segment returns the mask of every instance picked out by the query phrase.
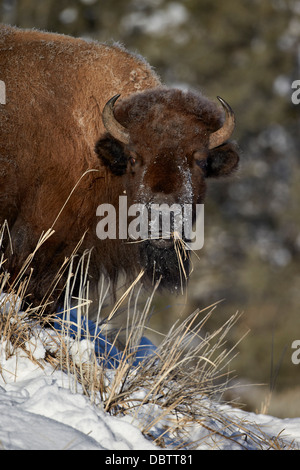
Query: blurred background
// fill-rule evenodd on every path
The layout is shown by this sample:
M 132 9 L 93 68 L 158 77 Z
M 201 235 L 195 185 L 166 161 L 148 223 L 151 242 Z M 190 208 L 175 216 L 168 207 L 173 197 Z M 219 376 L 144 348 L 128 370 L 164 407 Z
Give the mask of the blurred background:
M 300 0 L 231 0 L 231 2 L 203 0 L 0 0 L 0 21 L 26 28 L 34 27 L 46 30 L 105 41 L 115 40 L 144 56 L 156 70 L 165 84 L 198 90 L 214 100 L 218 94 L 229 102 L 236 114 L 237 126 L 234 136 L 241 148 L 241 160 L 239 172 L 225 181 L 211 181 L 205 205 L 205 240 L 203 249 L 197 253 L 185 308 L 182 314 L 183 298 L 165 298 L 158 302 L 158 312 L 153 318 L 155 328 L 166 332 L 178 317 L 221 300 L 206 327 L 211 331 L 220 327 L 236 310 L 243 314 L 229 336 L 229 346 L 234 344 L 249 330 L 248 334 L 237 347 L 238 354 L 231 366 L 244 387 L 236 391 L 249 410 L 262 411 L 281 417 L 300 416 L 300 366 L 292 363 L 292 342 L 300 338 L 300 131 L 300 106 L 292 103 L 292 82 L 300 79 Z M 265 384 L 261 386 L 246 386 L 249 384 Z

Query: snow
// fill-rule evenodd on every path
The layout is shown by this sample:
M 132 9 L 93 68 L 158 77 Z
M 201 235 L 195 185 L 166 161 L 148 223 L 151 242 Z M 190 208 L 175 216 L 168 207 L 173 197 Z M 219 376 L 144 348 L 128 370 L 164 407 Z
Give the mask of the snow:
M 48 362 L 44 360 L 47 351 L 53 350 L 57 340 L 55 332 L 36 326 L 31 329 L 32 335 L 25 343 L 24 347 L 12 348 L 8 340 L 4 339 L 0 340 L 0 448 L 8 450 L 93 450 L 126 451 L 146 450 L 152 454 L 161 449 L 141 433 L 141 425 L 151 415 L 158 418 L 163 417 L 161 424 L 167 424 L 167 415 L 164 422 L 164 411 L 157 405 L 150 408 L 145 405 L 145 409 L 136 416 L 129 414 L 114 416 L 105 411 L 100 400 L 96 403 L 83 393 L 82 387 L 71 374 L 55 368 Z M 300 418 L 288 419 L 281 419 L 266 415 L 258 415 L 208 401 L 205 406 L 211 408 L 210 418 L 203 424 L 195 424 L 186 430 L 190 437 L 190 441 L 199 442 L 197 449 L 219 449 L 232 450 L 270 448 L 262 439 L 268 435 L 269 442 L 279 443 L 283 449 L 292 445 L 296 448 L 300 448 Z M 80 347 L 74 348 L 75 340 L 69 338 L 75 362 L 83 358 L 88 362 L 91 345 L 85 338 Z M 173 450 L 172 435 L 165 439 L 168 449 Z M 142 388 L 133 398 L 137 400 L 146 394 Z M 219 414 L 225 419 L 221 422 L 213 417 Z M 110 369 L 107 378 L 113 375 L 114 371 Z M 241 426 L 236 426 L 237 421 Z
M 66 373 L 54 371 L 52 366 L 46 365 L 43 369 L 37 365 L 24 353 L 18 351 L 13 356 L 6 360 L 2 357 L 1 363 L 2 371 L 0 382 L 0 448 L 7 449 L 24 449 L 28 450 L 55 449 L 60 450 L 67 449 L 130 450 L 155 449 L 154 445 L 145 439 L 137 428 L 124 420 L 108 415 L 98 406 L 91 404 L 90 400 L 79 391 L 75 393 L 70 390 L 70 380 Z

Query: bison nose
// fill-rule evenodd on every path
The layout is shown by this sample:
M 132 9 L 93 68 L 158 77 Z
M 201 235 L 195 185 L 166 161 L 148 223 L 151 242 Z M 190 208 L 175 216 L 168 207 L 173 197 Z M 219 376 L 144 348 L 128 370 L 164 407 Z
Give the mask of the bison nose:
M 156 204 L 160 205 L 162 204 L 166 204 L 170 206 L 174 204 L 175 204 L 175 199 L 173 194 L 166 194 L 162 192 L 156 192 L 151 198 L 150 204 Z
M 182 232 L 182 208 L 180 204 L 176 204 L 173 197 L 167 197 L 164 195 L 157 194 L 152 198 L 151 202 L 148 206 L 148 212 L 150 217 L 149 222 L 150 237 L 151 243 L 156 245 L 158 247 L 165 247 L 173 243 L 174 238 L 177 234 Z

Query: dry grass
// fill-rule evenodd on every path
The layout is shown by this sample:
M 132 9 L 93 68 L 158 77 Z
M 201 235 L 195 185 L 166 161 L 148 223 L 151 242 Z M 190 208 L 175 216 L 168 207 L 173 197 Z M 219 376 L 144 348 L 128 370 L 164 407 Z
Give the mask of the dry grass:
M 34 362 L 42 368 L 47 363 L 65 372 L 70 379 L 70 386 L 88 396 L 94 405 L 103 407 L 107 413 L 130 417 L 133 423 L 141 429 L 142 433 L 160 447 L 192 449 L 205 444 L 217 448 L 225 440 L 239 448 L 251 448 L 276 449 L 288 448 L 280 434 L 271 438 L 260 429 L 254 430 L 248 423 L 240 422 L 238 418 L 233 418 L 219 406 L 223 393 L 230 385 L 230 361 L 234 354 L 235 348 L 228 347 L 227 340 L 228 332 L 239 319 L 239 314 L 234 315 L 216 331 L 210 334 L 205 333 L 206 322 L 214 312 L 216 305 L 195 312 L 182 322 L 174 325 L 166 336 L 162 338 L 154 354 L 133 367 L 136 352 L 142 336 L 147 333 L 151 304 L 156 288 L 141 307 L 138 301 L 140 290 L 139 283 L 142 273 L 118 301 L 105 321 L 97 319 L 100 332 L 106 334 L 107 325 L 126 303 L 129 314 L 121 359 L 116 369 L 107 369 L 95 355 L 92 342 L 88 353 L 82 349 L 80 341 L 71 341 L 68 335 L 68 321 L 64 322 L 62 330 L 54 333 L 51 327 L 44 328 L 46 320 L 43 316 L 48 300 L 38 308 L 28 307 L 20 313 L 21 301 L 26 297 L 29 279 L 23 275 L 30 264 L 33 254 L 26 263 L 15 282 L 9 284 L 9 274 L 5 272 L 5 259 L 1 258 L 0 291 L 0 345 L 6 357 L 13 355 L 18 348 L 22 348 Z M 81 286 L 77 302 L 78 315 L 88 315 L 90 305 L 88 298 L 89 287 L 86 274 L 89 261 L 89 253 L 85 253 L 74 276 L 69 276 L 66 289 L 65 312 L 70 311 L 75 277 L 80 277 Z M 43 331 L 43 341 L 47 352 L 43 359 L 37 360 L 28 344 L 33 340 L 36 328 Z M 99 315 L 108 292 L 103 283 L 101 299 L 99 303 Z M 50 235 L 51 231 L 41 238 L 39 246 Z M 59 272 L 51 287 L 55 286 L 60 274 Z M 116 344 L 119 332 L 111 340 Z M 73 267 L 71 258 L 69 265 L 71 273 Z M 62 273 L 68 264 L 63 265 Z

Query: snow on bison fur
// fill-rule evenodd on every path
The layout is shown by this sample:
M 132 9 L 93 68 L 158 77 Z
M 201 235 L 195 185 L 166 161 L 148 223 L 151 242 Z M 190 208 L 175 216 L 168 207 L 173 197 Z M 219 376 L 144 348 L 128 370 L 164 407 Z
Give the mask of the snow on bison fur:
M 89 279 L 91 288 L 95 290 L 101 274 L 106 274 L 114 287 L 121 272 L 130 282 L 142 269 L 145 286 L 161 279 L 160 286 L 173 291 L 180 285 L 181 270 L 188 272 L 189 253 L 182 256 L 183 264 L 179 263 L 173 241 L 145 240 L 139 243 L 131 243 L 121 238 L 100 240 L 95 230 L 100 217 L 96 217 L 97 206 L 105 203 L 118 207 L 119 196 L 127 194 L 128 205 L 140 203 L 147 207 L 153 203 L 164 204 L 198 204 L 204 201 L 207 178 L 229 175 L 239 165 L 236 146 L 228 141 L 234 128 L 234 115 L 229 105 L 220 98 L 221 106 L 194 92 L 164 87 L 147 62 L 116 44 L 111 46 L 57 34 L 28 30 L 2 25 L 0 29 L 0 80 L 5 86 L 5 99 L 0 106 L 0 222 L 8 221 L 13 252 L 7 237 L 2 246 L 6 259 L 5 268 L 15 279 L 28 255 L 34 251 L 41 234 L 52 227 L 55 232 L 36 253 L 30 266 L 32 270 L 29 288 L 31 302 L 36 305 L 42 300 L 64 260 L 69 257 L 84 234 L 84 238 L 78 250 L 78 256 L 90 249 Z M 52 297 L 52 309 L 56 309 L 66 280 L 63 275 Z

